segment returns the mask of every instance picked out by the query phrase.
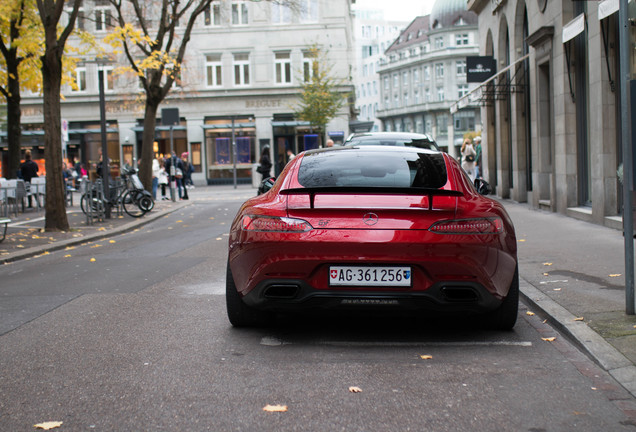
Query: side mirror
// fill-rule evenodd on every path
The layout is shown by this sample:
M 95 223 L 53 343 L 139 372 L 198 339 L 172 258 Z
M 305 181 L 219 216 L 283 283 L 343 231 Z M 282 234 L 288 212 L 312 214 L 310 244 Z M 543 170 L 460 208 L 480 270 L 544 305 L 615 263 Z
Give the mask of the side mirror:
M 489 183 L 484 180 L 480 178 L 476 178 L 474 181 L 474 185 L 478 192 L 483 195 L 487 195 L 491 193 L 492 193 L 492 189 Z
M 274 185 L 276 178 L 274 177 L 270 177 L 265 179 L 260 183 L 258 190 L 258 195 L 264 194 L 265 193 L 269 191 Z

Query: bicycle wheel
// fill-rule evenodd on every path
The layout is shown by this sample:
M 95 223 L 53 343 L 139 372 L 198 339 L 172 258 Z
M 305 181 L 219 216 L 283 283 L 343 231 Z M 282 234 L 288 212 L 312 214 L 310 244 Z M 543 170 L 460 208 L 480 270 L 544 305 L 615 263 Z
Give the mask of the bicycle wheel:
M 90 208 L 91 213 L 92 212 L 93 216 L 96 216 L 104 212 L 104 205 L 103 201 L 93 197 L 92 202 Z M 83 194 L 80 200 L 80 206 L 83 213 L 88 215 L 89 207 L 88 200 L 89 202 L 89 197 L 87 194 Z
M 138 196 L 138 200 L 140 208 L 145 212 L 147 212 L 151 211 L 154 207 L 154 200 L 149 196 L 144 194 L 139 198 Z
M 137 218 L 143 216 L 145 212 L 140 205 L 137 196 L 137 192 L 133 191 L 127 191 L 122 198 L 122 205 L 126 213 L 131 216 Z

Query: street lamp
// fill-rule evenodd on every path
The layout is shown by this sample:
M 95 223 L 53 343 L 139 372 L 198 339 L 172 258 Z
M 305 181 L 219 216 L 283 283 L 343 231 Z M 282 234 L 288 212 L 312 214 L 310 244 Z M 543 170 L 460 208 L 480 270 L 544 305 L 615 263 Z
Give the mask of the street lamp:
M 103 191 L 105 198 L 105 202 L 109 203 L 110 195 L 110 172 L 107 141 L 106 128 L 105 100 L 104 81 L 104 66 L 109 62 L 102 60 L 97 60 L 98 77 L 99 87 L 99 100 L 100 112 L 102 160 L 102 175 Z M 105 218 L 111 218 L 111 209 L 110 204 L 105 204 Z

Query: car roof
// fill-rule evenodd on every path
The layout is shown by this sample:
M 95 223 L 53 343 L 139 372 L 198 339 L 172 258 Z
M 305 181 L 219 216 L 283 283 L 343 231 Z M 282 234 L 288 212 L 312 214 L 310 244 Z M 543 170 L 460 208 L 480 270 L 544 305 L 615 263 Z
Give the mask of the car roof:
M 343 145 L 354 145 L 358 142 L 381 140 L 411 141 L 415 140 L 420 141 L 424 141 L 431 144 L 435 149 L 439 149 L 434 139 L 430 135 L 425 134 L 406 132 L 368 132 L 364 133 L 359 133 L 349 136 Z M 386 146 L 391 144 L 377 144 Z
M 325 153 L 339 151 L 373 152 L 395 152 L 402 153 L 406 152 L 413 153 L 428 153 L 430 154 L 445 153 L 440 150 L 424 148 L 403 146 L 356 146 L 354 142 L 348 145 L 325 148 L 321 148 L 305 151 L 304 154 Z

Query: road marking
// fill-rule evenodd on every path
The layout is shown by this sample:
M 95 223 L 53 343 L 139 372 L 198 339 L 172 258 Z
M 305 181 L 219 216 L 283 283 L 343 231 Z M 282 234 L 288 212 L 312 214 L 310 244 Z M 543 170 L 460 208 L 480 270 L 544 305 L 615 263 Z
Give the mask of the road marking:
M 446 342 L 413 342 L 373 341 L 369 342 L 349 341 L 319 341 L 308 344 L 324 346 L 345 347 L 368 347 L 391 348 L 433 347 L 480 347 L 503 346 L 508 346 L 531 347 L 533 342 L 525 341 L 468 341 Z M 270 346 L 276 346 L 289 345 L 293 343 L 271 336 L 261 338 L 261 345 Z

